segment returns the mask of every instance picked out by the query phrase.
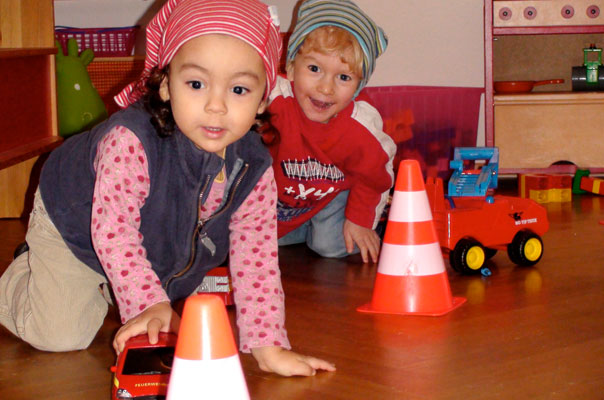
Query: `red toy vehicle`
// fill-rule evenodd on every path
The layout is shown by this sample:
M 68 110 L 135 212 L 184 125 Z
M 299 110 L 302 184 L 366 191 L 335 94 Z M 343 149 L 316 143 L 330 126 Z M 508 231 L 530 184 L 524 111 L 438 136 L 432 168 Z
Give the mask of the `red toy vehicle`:
M 207 273 L 199 287 L 196 290 L 197 293 L 209 293 L 217 295 L 222 298 L 226 306 L 233 305 L 234 303 L 231 279 L 228 267 L 224 266 L 214 268 Z
M 128 340 L 123 351 L 119 355 L 115 366 L 110 367 L 114 375 L 112 390 L 112 400 L 131 399 L 157 400 L 166 398 L 167 390 L 177 337 L 174 333 L 160 333 L 159 341 L 156 345 L 151 345 L 146 334 L 137 336 Z
M 460 273 L 473 273 L 480 272 L 486 260 L 494 255 L 499 250 L 506 250 L 511 261 L 519 265 L 528 266 L 536 264 L 543 256 L 543 243 L 541 237 L 549 228 L 546 210 L 534 200 L 509 196 L 487 195 L 486 191 L 497 186 L 497 162 L 498 154 L 496 148 L 455 148 L 456 159 L 450 164 L 458 169 L 449 182 L 449 197 L 444 197 L 442 179 L 427 179 L 426 189 L 431 206 L 433 217 L 441 248 L 448 253 L 451 267 Z M 478 170 L 464 170 L 463 160 L 491 159 L 490 163 Z

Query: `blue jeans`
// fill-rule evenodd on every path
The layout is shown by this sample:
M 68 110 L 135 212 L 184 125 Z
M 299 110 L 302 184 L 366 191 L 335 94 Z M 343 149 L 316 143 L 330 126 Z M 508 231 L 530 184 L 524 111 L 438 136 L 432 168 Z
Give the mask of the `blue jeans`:
M 349 191 L 342 191 L 318 213 L 313 217 L 302 225 L 284 236 L 278 240 L 279 246 L 283 246 L 301 243 L 306 243 L 308 247 L 323 257 L 330 258 L 339 258 L 358 253 L 359 249 L 355 246 L 353 253 L 347 253 L 343 234 L 343 226 L 345 219 L 345 209 L 347 202 Z

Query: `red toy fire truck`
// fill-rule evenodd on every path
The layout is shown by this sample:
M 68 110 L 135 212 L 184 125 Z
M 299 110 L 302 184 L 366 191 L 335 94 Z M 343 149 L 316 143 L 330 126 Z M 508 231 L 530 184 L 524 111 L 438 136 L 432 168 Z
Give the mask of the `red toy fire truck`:
M 426 187 L 441 248 L 448 253 L 451 267 L 456 271 L 463 273 L 477 273 L 483 269 L 485 261 L 496 254 L 497 250 L 506 250 L 511 261 L 522 266 L 530 266 L 536 264 L 542 257 L 544 248 L 541 237 L 549 228 L 549 222 L 545 208 L 530 199 L 489 194 L 497 187 L 498 171 L 498 149 L 493 147 L 482 148 L 456 148 L 450 165 L 454 172 L 449 182 L 448 194 L 445 198 L 442 179 L 427 179 Z M 478 160 L 488 161 L 485 165 L 477 169 L 467 167 Z
M 159 333 L 159 343 L 151 345 L 146 334 L 133 337 L 127 341 L 124 349 L 119 355 L 115 366 L 110 367 L 114 375 L 112 389 L 112 400 L 129 399 L 165 399 L 177 338 L 176 334 L 168 333 Z

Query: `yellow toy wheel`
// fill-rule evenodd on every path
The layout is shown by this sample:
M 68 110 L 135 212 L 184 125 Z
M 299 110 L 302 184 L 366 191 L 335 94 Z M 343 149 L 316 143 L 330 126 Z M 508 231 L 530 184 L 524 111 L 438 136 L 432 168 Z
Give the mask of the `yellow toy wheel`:
M 466 256 L 466 261 L 467 267 L 474 271 L 478 271 L 483 266 L 485 259 L 485 253 L 481 245 L 475 245 L 468 249 Z
M 521 231 L 516 234 L 512 242 L 508 246 L 508 255 L 512 262 L 522 266 L 531 266 L 537 263 L 542 257 L 544 249 L 542 239 L 532 231 L 526 230 L 525 231 Z
M 526 259 L 532 262 L 533 261 L 539 260 L 543 252 L 543 246 L 540 240 L 536 238 L 530 238 L 526 243 L 524 247 L 524 255 Z
M 477 241 L 470 238 L 465 238 L 460 240 L 449 254 L 450 265 L 457 272 L 468 274 L 474 274 L 479 272 L 483 266 L 486 259 L 484 247 Z

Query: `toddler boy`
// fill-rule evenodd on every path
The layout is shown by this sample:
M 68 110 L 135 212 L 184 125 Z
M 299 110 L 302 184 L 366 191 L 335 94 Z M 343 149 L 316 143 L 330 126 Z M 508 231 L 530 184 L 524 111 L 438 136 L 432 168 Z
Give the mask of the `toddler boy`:
M 270 123 L 280 136 L 270 146 L 278 193 L 278 223 L 279 245 L 305 243 L 323 257 L 342 257 L 359 251 L 364 262 L 377 262 L 381 240 L 374 230 L 384 209 L 393 180 L 392 163 L 396 148 L 389 136 L 382 131 L 383 124 L 379 112 L 367 102 L 357 97 L 373 72 L 377 58 L 387 48 L 387 36 L 354 2 L 347 0 L 307 0 L 301 4 L 296 25 L 289 40 L 287 52 L 287 79 L 280 78 L 270 97 Z

